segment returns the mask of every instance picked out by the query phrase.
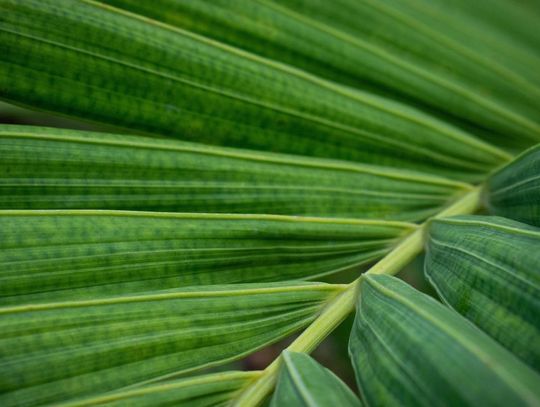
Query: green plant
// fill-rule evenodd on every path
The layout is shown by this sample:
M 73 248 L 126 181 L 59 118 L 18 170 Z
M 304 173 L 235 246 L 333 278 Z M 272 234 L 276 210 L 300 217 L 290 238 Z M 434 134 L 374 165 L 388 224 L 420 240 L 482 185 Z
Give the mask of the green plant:
M 270 405 L 538 405 L 540 398 L 540 146 L 540 39 L 537 32 L 540 10 L 534 2 L 445 0 L 335 0 L 135 1 L 125 0 L 0 0 L 0 98 L 10 102 L 105 124 L 109 133 L 0 124 L 0 399 L 3 405 L 258 405 L 277 387 Z M 349 350 L 361 396 L 361 402 L 336 376 L 306 356 L 357 307 Z M 299 331 L 303 331 L 265 371 L 192 374 L 237 359 Z M 426 248 L 425 273 L 445 305 L 392 277 Z M 311 282 L 324 275 L 369 266 L 361 277 L 345 284 Z

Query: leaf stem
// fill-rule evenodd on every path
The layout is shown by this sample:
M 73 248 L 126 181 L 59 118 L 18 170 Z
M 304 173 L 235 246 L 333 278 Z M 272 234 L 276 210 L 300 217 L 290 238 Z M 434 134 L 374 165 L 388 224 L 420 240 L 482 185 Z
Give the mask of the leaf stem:
M 357 299 L 358 285 L 360 280 L 359 278 L 348 285 L 346 289 L 334 298 L 321 312 L 315 321 L 301 333 L 287 349 L 291 351 L 308 353 L 314 350 L 354 309 Z M 388 274 L 393 275 L 397 273 L 420 253 L 424 249 L 425 232 L 430 219 L 428 220 L 406 237 L 389 253 L 366 272 L 372 274 Z M 261 375 L 254 379 L 237 398 L 231 401 L 231 405 L 237 407 L 251 407 L 260 405 L 272 390 L 277 380 L 277 373 L 281 364 L 281 357 L 278 357 L 263 371 Z M 481 187 L 476 187 L 445 209 L 432 218 L 436 218 L 473 213 L 481 207 Z

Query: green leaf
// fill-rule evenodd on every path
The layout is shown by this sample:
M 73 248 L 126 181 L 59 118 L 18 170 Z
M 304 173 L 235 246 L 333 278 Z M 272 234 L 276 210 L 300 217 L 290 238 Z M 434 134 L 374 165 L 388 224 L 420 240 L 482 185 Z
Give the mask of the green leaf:
M 67 407 L 95 405 L 116 406 L 171 406 L 208 407 L 226 404 L 244 386 L 259 376 L 259 372 L 228 371 L 226 372 L 204 375 L 179 380 L 159 382 L 154 384 L 139 386 L 135 388 L 112 392 L 90 398 L 78 400 L 61 405 Z
M 30 0 L 24 1 L 0 0 L 0 40 L 3 45 L 3 57 L 0 63 L 0 85 L 3 99 L 36 107 L 146 132 L 216 144 L 354 160 L 411 169 L 418 169 L 462 179 L 478 179 L 485 173 L 509 159 L 508 154 L 471 136 L 467 132 L 403 104 L 321 79 L 306 72 L 241 50 L 195 34 L 89 0 Z
M 250 51 L 289 64 L 317 75 L 358 88 L 388 95 L 439 113 L 459 118 L 461 123 L 475 126 L 473 131 L 490 142 L 521 149 L 540 139 L 539 114 L 536 108 L 540 90 L 538 43 L 529 48 L 528 39 L 538 40 L 536 19 L 514 2 L 506 5 L 489 0 L 471 2 L 376 0 L 342 0 L 337 2 L 292 0 L 238 0 L 192 1 L 158 0 L 151 3 L 129 0 L 106 0 L 105 2 Z M 495 28 L 483 22 L 487 13 L 499 20 Z M 530 31 L 515 41 L 515 33 L 521 29 Z M 511 32 L 499 32 L 504 23 L 511 25 Z
M 326 160 L 231 149 L 174 141 L 138 137 L 23 126 L 0 125 L 0 208 L 5 209 L 113 209 L 237 213 L 266 213 L 296 215 L 421 220 L 435 213 L 469 189 L 468 185 L 421 174 L 378 167 Z
M 277 407 L 284 406 L 313 407 L 317 406 L 324 407 L 334 407 L 361 406 L 360 401 L 344 383 L 335 375 L 329 370 L 320 365 L 306 354 L 286 351 L 282 352 L 282 366 L 276 389 L 271 402 L 270 407 Z
M 395 277 L 367 274 L 361 280 L 357 313 L 350 340 L 349 349 L 361 392 L 367 403 L 376 405 L 431 406 L 440 404 L 466 406 L 488 405 L 493 406 L 513 406 L 536 405 L 540 399 L 540 377 L 508 351 L 458 314 L 428 296 L 417 291 Z
M 3 304 L 20 304 L 28 302 L 85 299 L 103 296 L 186 286 L 249 282 L 279 281 L 310 278 L 356 267 L 383 256 L 396 242 L 399 237 L 414 230 L 415 225 L 395 222 L 257 215 L 182 214 L 147 212 L 73 210 L 69 211 L 0 211 L 0 299 Z
M 0 404 L 7 405 L 47 404 L 81 397 L 93 397 L 105 392 L 159 377 L 174 375 L 240 358 L 262 347 L 285 337 L 310 323 L 326 302 L 341 291 L 342 287 L 318 283 L 290 283 L 286 284 L 239 284 L 232 286 L 210 286 L 148 292 L 133 296 L 122 296 L 73 301 L 43 303 L 0 308 Z
M 422 2 L 432 4 L 436 7 L 444 5 L 458 18 L 464 19 L 460 28 L 467 28 L 471 30 L 478 29 L 479 33 L 486 29 L 496 36 L 499 41 L 503 40 L 509 44 L 490 43 L 485 41 L 486 45 L 494 47 L 498 45 L 520 47 L 525 52 L 536 58 L 540 57 L 540 35 L 537 29 L 537 20 L 540 16 L 539 2 L 526 1 L 486 0 L 473 2 L 466 0 L 454 0 L 450 3 L 443 0 L 422 0 Z M 531 79 L 535 76 L 537 81 L 540 79 L 536 74 Z M 478 23 L 476 27 L 472 22 Z
M 530 224 L 540 226 L 540 144 L 525 152 L 515 160 L 492 175 L 487 182 L 485 195 L 486 205 L 489 211 L 494 214 L 514 219 Z
M 502 218 L 481 216 L 463 216 L 434 220 L 430 225 L 425 266 L 425 274 L 444 301 L 518 356 L 526 363 L 540 370 L 540 347 L 533 345 L 540 343 L 540 242 L 540 229 Z

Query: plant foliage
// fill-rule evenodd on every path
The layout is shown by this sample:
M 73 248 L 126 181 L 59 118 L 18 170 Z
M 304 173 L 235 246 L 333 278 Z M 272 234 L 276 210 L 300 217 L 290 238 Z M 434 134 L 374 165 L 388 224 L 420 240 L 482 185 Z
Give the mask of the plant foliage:
M 0 124 L 0 404 L 8 406 L 61 405 L 123 405 L 254 406 L 269 401 L 271 406 L 448 405 L 537 405 L 540 401 L 540 83 L 540 7 L 534 2 L 511 0 L 234 0 L 157 0 L 0 0 L 0 98 L 7 102 L 93 122 L 96 131 Z M 336 376 L 307 355 L 353 311 L 357 311 L 349 342 L 350 359 L 356 374 L 359 397 Z M 299 334 L 264 371 L 207 372 L 294 334 Z M 425 250 L 424 273 L 442 301 L 438 301 L 393 276 Z M 346 270 L 364 274 L 342 284 L 317 282 L 321 277 Z

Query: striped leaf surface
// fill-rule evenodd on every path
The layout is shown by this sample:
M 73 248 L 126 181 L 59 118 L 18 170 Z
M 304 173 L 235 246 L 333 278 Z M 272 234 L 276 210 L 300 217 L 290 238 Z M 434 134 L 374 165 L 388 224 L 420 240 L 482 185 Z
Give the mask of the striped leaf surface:
M 80 301 L 70 301 L 0 307 L 0 402 L 4 405 L 30 405 L 50 403 L 84 397 L 98 396 L 105 392 L 165 375 L 177 374 L 239 358 L 280 339 L 309 324 L 327 301 L 341 290 L 341 286 L 318 283 L 288 283 L 284 284 L 269 284 L 195 287 L 190 289 L 174 289 L 141 293 L 135 296 L 119 296 Z
M 436 212 L 469 189 L 468 185 L 416 173 L 342 162 L 208 146 L 183 142 L 148 138 L 24 126 L 0 125 L 0 209 L 59 209 L 64 208 L 150 210 L 190 212 L 255 213 L 319 216 L 391 219 L 414 221 L 423 219 Z
M 389 251 L 399 237 L 414 230 L 414 225 L 396 222 L 255 215 L 184 214 L 142 212 L 96 211 L 76 211 L 0 211 L 0 303 L 13 304 L 47 301 L 85 299 L 96 297 L 187 286 L 228 283 L 279 281 L 310 278 L 356 267 L 379 258 Z
M 330 2 L 322 0 L 311 1 L 297 0 L 219 0 L 210 2 L 165 0 L 149 3 L 131 0 L 105 0 L 110 4 L 207 36 L 286 63 L 334 81 L 388 95 L 459 119 L 462 124 L 473 124 L 475 132 L 490 141 L 513 148 L 523 148 L 540 139 L 540 115 L 537 110 L 540 93 L 540 57 L 537 44 L 527 42 L 538 40 L 538 34 L 533 30 L 540 15 L 529 12 L 528 7 L 502 1 L 482 0 L 471 6 L 465 1 L 341 0 Z M 528 30 L 518 42 L 514 33 L 520 29 Z M 485 14 L 500 21 L 494 27 Z M 512 31 L 499 30 L 507 24 Z
M 0 0 L 0 40 L 3 45 L 3 57 L 0 63 L 0 86 L 3 99 L 146 132 L 216 144 L 354 160 L 413 169 L 418 169 L 462 179 L 475 179 L 509 159 L 508 154 L 443 121 L 434 118 L 412 107 L 328 81 L 301 70 L 232 47 L 182 29 L 176 28 L 89 0 Z
M 365 275 L 361 280 L 356 319 L 352 329 L 349 350 L 362 396 L 368 404 L 394 406 L 431 406 L 441 404 L 467 406 L 489 405 L 494 406 L 518 406 L 535 405 L 540 397 L 540 376 L 505 349 L 461 316 L 428 296 L 417 291 L 399 279 L 384 275 Z
M 533 225 L 540 226 L 540 144 L 524 152 L 524 153 L 509 164 L 501 169 L 491 176 L 487 183 L 486 190 L 486 205 L 489 211 L 494 214 L 521 221 Z
M 282 355 L 282 365 L 275 391 L 269 407 L 293 406 L 302 407 L 360 407 L 361 403 L 351 390 L 333 373 L 319 364 L 309 356 L 303 353 L 284 351 Z
M 169 406 L 208 407 L 223 406 L 232 399 L 241 388 L 259 376 L 260 372 L 226 371 L 228 372 L 217 373 L 177 380 L 164 381 L 113 392 L 98 396 L 76 400 L 61 405 L 67 407 L 80 407 L 92 405 L 102 405 L 110 407 L 136 406 L 140 407 Z
M 480 216 L 462 216 L 433 221 L 430 226 L 425 267 L 425 274 L 445 302 L 474 323 L 518 356 L 526 363 L 540 371 L 540 348 L 534 344 L 540 344 L 540 229 L 503 218 Z

